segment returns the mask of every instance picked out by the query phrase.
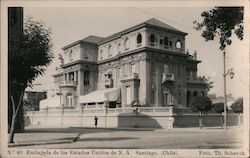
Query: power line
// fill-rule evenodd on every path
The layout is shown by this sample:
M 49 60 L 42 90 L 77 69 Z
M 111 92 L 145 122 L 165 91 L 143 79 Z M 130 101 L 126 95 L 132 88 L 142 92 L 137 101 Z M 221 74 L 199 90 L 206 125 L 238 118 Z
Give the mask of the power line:
M 181 24 L 172 20 L 167 19 L 157 15 L 150 13 L 140 9 L 134 7 L 130 7 L 140 12 L 142 12 L 149 15 L 156 17 L 165 21 L 167 21 L 175 24 L 186 28 L 194 30 L 193 29 L 193 28 L 189 26 Z

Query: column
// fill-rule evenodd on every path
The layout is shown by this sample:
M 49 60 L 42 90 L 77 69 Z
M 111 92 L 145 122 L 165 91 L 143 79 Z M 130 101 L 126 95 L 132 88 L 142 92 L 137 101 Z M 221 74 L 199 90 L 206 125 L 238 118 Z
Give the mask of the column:
M 67 81 L 70 81 L 70 76 L 68 72 L 67 75 Z
M 77 79 L 76 72 L 77 71 L 74 71 L 74 79 L 75 83 Z

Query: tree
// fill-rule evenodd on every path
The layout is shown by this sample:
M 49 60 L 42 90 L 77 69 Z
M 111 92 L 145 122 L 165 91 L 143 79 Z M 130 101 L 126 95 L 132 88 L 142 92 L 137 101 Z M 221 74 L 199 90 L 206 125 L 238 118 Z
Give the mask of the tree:
M 190 106 L 191 110 L 196 112 L 197 110 L 199 113 L 199 127 L 202 128 L 202 115 L 203 113 L 211 110 L 212 108 L 212 101 L 206 96 L 197 96 L 193 98 L 192 99 L 190 103 Z
M 232 34 L 232 30 L 234 33 L 241 41 L 243 38 L 243 16 L 244 8 L 242 7 L 216 7 L 212 9 L 211 10 L 202 12 L 201 15 L 203 17 L 203 21 L 200 23 L 196 21 L 192 22 L 194 23 L 194 28 L 197 30 L 202 30 L 202 32 L 201 36 L 205 38 L 205 42 L 206 41 L 214 40 L 214 37 L 217 36 L 219 37 L 220 49 L 221 50 L 223 51 L 226 47 L 227 45 L 231 45 L 232 41 L 231 38 Z
M 213 86 L 214 82 L 210 80 L 210 77 L 207 77 L 203 76 L 201 77 L 197 77 L 200 79 L 206 82 L 207 83 L 206 85 L 206 89 L 207 93 L 212 87 L 213 89 Z
M 40 21 L 36 21 L 31 17 L 27 17 L 25 20 L 23 33 L 21 46 L 18 50 L 14 51 L 9 51 L 9 101 L 10 101 L 9 106 L 11 106 L 12 116 L 11 120 L 10 125 L 9 143 L 13 143 L 15 131 L 15 126 L 18 114 L 22 113 L 23 103 L 23 98 L 25 87 L 32 86 L 32 82 L 40 75 L 43 75 L 47 67 L 52 61 L 54 57 L 52 51 L 52 45 L 51 30 L 46 28 L 44 22 Z M 9 19 L 10 21 L 13 19 Z
M 239 98 L 233 103 L 231 107 L 233 111 L 234 112 L 239 114 L 239 120 L 238 118 L 239 122 L 239 126 L 241 123 L 240 116 L 241 118 L 240 114 L 243 113 L 243 98 L 241 98 L 243 97 Z
M 213 107 L 214 111 L 220 114 L 221 121 L 221 125 L 223 129 L 223 121 L 222 117 L 223 117 L 222 113 L 224 112 L 224 103 L 222 102 L 217 103 L 213 104 Z

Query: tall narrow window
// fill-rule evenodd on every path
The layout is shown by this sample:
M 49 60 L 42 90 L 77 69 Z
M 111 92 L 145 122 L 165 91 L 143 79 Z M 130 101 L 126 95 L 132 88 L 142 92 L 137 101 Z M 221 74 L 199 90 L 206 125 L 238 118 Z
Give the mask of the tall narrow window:
M 69 79 L 70 81 L 74 81 L 74 72 L 70 72 L 69 75 Z
M 172 48 L 173 43 L 171 40 L 169 43 L 170 48 L 171 46 Z
M 100 59 L 103 59 L 103 50 L 100 50 Z
M 118 53 L 121 53 L 121 43 L 119 43 L 118 46 Z
M 137 44 L 141 44 L 142 42 L 142 36 L 143 35 L 139 34 L 137 36 Z
M 67 96 L 67 100 L 66 105 L 68 107 L 72 107 L 73 105 L 73 98 L 72 94 L 68 94 Z
M 160 45 L 163 45 L 163 39 L 160 39 Z
M 128 50 L 129 48 L 130 42 L 129 44 L 129 39 L 127 37 L 125 40 L 125 50 Z
M 108 57 L 111 57 L 112 55 L 112 48 L 110 44 L 108 47 Z
M 90 75 L 89 71 L 84 71 L 84 85 L 89 85 Z
M 165 37 L 164 40 L 164 45 L 167 46 L 169 45 L 169 41 L 168 37 Z
M 153 34 L 151 34 L 149 38 L 150 43 L 155 43 L 156 39 L 155 35 Z

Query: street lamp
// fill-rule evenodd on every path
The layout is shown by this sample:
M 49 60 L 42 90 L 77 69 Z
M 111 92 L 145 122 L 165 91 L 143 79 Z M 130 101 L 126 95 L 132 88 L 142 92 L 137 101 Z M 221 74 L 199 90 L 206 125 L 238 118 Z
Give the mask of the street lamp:
M 62 109 L 62 119 L 61 123 L 63 126 L 63 119 L 64 111 L 64 107 L 61 103 L 61 99 L 62 93 L 60 89 L 59 92 L 55 93 L 60 96 L 60 106 Z
M 226 131 L 227 129 L 227 100 L 226 85 L 226 77 L 228 74 L 231 80 L 234 76 L 233 68 L 229 69 L 226 73 L 226 65 L 225 61 L 226 63 L 225 59 L 226 53 L 224 50 L 223 55 L 223 63 L 224 71 L 223 75 L 224 79 L 224 127 Z
M 107 126 L 107 109 L 109 106 L 109 99 L 110 98 L 106 97 L 105 104 L 105 129 Z

